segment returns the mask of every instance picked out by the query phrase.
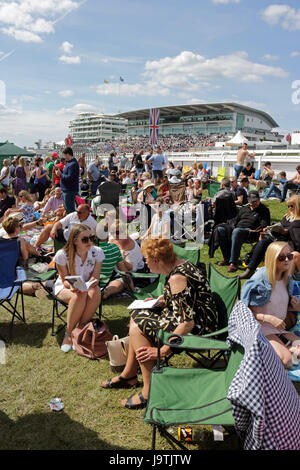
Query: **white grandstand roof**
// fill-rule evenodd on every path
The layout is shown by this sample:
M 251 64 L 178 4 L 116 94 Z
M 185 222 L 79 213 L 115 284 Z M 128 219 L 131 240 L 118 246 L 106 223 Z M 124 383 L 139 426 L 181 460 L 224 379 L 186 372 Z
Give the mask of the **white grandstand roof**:
M 271 124 L 269 125 L 275 128 L 279 127 L 275 120 L 267 113 L 263 111 L 237 103 L 223 103 L 191 104 L 159 107 L 161 117 L 173 115 L 193 115 L 206 114 L 212 112 L 218 113 L 223 112 L 239 112 L 251 114 L 258 114 Z M 129 120 L 148 119 L 149 117 L 150 107 L 145 109 L 137 110 L 125 112 L 118 115 Z

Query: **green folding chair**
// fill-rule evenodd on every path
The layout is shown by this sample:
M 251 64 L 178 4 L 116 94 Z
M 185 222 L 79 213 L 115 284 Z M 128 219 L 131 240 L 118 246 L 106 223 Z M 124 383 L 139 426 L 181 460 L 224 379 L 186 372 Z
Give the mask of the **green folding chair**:
M 218 311 L 219 323 L 219 330 L 202 336 L 190 335 L 186 336 L 189 346 L 189 350 L 185 351 L 187 355 L 204 367 L 212 368 L 222 357 L 226 362 L 230 351 L 226 341 L 228 330 L 228 320 L 233 307 L 235 303 L 240 297 L 241 282 L 239 276 L 229 277 L 224 276 L 215 269 L 211 263 L 208 264 L 208 279 L 216 306 Z M 163 343 L 171 347 L 172 352 L 166 359 L 167 364 L 173 355 L 177 353 L 181 353 L 184 348 L 172 347 L 171 341 L 172 337 L 172 333 L 165 332 L 161 332 L 161 339 Z
M 145 287 L 140 289 L 134 293 L 135 298 L 139 300 L 143 300 L 147 298 L 156 298 L 162 295 L 164 287 L 165 279 L 165 275 L 159 275 L 157 280 L 151 284 Z M 197 266 L 200 262 L 200 248 L 191 249 L 187 249 L 174 245 L 173 247 L 174 251 L 178 257 L 186 260 Z
M 221 183 L 219 182 L 210 181 L 208 185 L 208 193 L 210 198 L 213 198 L 215 195 L 220 189 L 220 187 Z
M 167 440 L 177 444 L 183 451 L 188 449 L 167 431 L 167 427 L 182 425 L 220 425 L 225 427 L 234 425 L 231 403 L 227 399 L 227 393 L 232 380 L 240 364 L 244 352 L 241 347 L 235 346 L 231 351 L 230 358 L 225 370 L 213 370 L 200 368 L 184 369 L 169 367 L 163 367 L 160 356 L 160 348 L 163 343 L 162 329 L 158 333 L 158 357 L 156 367 L 152 370 L 148 402 L 144 418 L 144 422 L 153 426 L 152 450 L 155 450 L 156 436 L 157 429 Z M 181 348 L 189 349 L 189 336 L 179 336 Z M 200 348 L 202 339 L 198 338 Z

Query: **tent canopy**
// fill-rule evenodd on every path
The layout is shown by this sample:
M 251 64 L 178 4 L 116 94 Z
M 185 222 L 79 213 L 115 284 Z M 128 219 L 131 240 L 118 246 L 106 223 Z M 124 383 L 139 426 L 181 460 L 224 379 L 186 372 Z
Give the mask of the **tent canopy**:
M 16 156 L 17 155 L 29 157 L 33 157 L 35 154 L 34 152 L 30 152 L 26 150 L 23 148 L 16 146 L 15 144 L 6 142 L 7 143 L 0 143 L 0 158 L 3 157 L 7 158 Z
M 244 143 L 248 143 L 248 139 L 243 135 L 241 131 L 238 131 L 236 135 L 233 138 L 226 142 L 226 145 L 232 146 L 235 145 L 243 145 Z

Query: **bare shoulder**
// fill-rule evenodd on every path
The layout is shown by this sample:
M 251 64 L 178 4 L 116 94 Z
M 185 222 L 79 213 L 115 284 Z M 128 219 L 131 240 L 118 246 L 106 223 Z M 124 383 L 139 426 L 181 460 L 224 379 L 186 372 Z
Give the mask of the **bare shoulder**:
M 170 277 L 169 282 L 171 293 L 174 294 L 181 292 L 186 288 L 187 284 L 187 282 L 186 277 L 180 274 L 175 274 Z

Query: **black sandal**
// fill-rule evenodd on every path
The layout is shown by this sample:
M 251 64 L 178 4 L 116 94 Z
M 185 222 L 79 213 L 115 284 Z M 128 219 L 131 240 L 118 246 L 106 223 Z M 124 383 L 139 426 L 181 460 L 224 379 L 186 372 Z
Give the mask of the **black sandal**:
M 111 381 L 114 379 L 109 379 L 106 383 L 105 387 L 101 385 L 102 388 L 109 389 L 116 389 L 125 388 L 123 389 L 132 388 L 136 388 L 138 384 L 138 382 L 135 384 L 129 384 L 128 382 L 132 380 L 137 379 L 137 376 L 135 376 L 128 378 L 123 378 L 120 373 L 120 375 L 118 377 L 119 381 L 115 382 Z
M 142 393 L 139 393 L 138 396 L 139 400 L 140 398 L 140 403 L 137 404 L 132 401 L 132 396 L 128 398 L 124 406 L 125 407 L 129 409 L 141 409 L 146 408 L 148 401 L 148 400 L 143 397 Z

